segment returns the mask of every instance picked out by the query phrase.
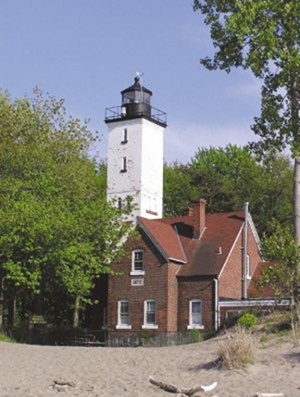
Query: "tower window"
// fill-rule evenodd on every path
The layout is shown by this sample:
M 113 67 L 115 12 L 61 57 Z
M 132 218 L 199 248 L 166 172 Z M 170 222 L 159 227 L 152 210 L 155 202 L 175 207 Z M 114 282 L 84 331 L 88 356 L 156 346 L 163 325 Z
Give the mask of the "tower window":
M 124 128 L 123 133 L 123 139 L 121 143 L 124 144 L 126 144 L 128 141 L 128 133 L 127 128 Z
M 128 158 L 124 157 L 122 159 L 122 167 L 121 172 L 125 173 L 126 171 L 127 173 L 127 159 Z
M 117 206 L 118 204 L 118 209 L 122 209 L 122 198 L 120 197 L 118 197 Z

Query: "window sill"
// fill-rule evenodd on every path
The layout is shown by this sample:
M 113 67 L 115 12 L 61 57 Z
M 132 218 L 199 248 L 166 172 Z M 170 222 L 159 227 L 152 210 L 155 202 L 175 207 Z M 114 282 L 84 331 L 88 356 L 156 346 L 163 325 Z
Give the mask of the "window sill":
M 130 325 L 116 325 L 116 327 L 114 328 L 119 329 L 130 329 L 133 327 Z
M 145 325 L 142 325 L 142 329 L 158 329 L 158 325 L 154 325 L 153 323 L 153 325 L 149 324 Z
M 143 276 L 145 275 L 145 271 L 131 271 L 130 274 L 130 276 Z
M 205 328 L 204 327 L 203 325 L 188 325 L 187 328 L 188 330 L 199 329 L 201 330 Z

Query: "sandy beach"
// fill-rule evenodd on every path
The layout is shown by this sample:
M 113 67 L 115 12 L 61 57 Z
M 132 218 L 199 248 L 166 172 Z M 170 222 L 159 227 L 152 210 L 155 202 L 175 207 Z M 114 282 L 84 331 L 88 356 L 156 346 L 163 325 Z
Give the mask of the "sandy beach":
M 180 346 L 157 348 L 115 348 L 55 347 L 0 343 L 0 397 L 29 396 L 53 396 L 57 395 L 117 397 L 165 397 L 173 395 L 150 384 L 148 380 L 149 374 L 159 381 L 174 384 L 179 387 L 190 387 L 218 382 L 217 388 L 209 392 L 197 392 L 196 396 L 241 397 L 255 396 L 258 392 L 273 393 L 283 392 L 285 397 L 300 397 L 300 347 L 294 347 L 292 343 L 279 338 L 259 349 L 259 356 L 255 365 L 250 365 L 243 370 L 221 370 L 215 363 L 218 351 L 218 346 L 222 341 L 222 337 L 200 343 Z M 59 391 L 53 387 L 55 379 L 74 383 Z

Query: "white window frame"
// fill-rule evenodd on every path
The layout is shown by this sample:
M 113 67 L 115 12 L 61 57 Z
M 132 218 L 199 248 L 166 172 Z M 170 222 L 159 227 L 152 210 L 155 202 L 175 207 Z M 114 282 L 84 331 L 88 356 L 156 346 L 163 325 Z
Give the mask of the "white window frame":
M 250 256 L 251 255 L 247 254 L 246 259 L 246 278 L 247 280 L 251 280 L 250 271 Z
M 116 327 L 116 329 L 131 329 L 130 318 L 130 313 L 129 300 L 121 300 L 119 301 L 118 302 L 118 323 Z M 128 323 L 122 323 L 122 312 L 121 314 L 122 304 L 125 303 L 128 305 Z
M 142 325 L 142 329 L 158 329 L 158 326 L 156 322 L 156 301 L 153 299 L 149 299 L 144 301 L 144 324 Z M 153 324 L 151 321 L 151 323 L 147 321 L 148 307 L 148 303 L 154 303 L 154 320 Z
M 189 324 L 187 327 L 187 329 L 204 329 L 204 327 L 202 324 L 202 309 L 203 309 L 202 305 L 202 301 L 199 299 L 193 299 L 189 301 Z M 200 324 L 195 324 L 193 320 L 193 305 L 196 303 L 200 303 L 201 310 L 200 313 Z
M 130 275 L 136 275 L 140 276 L 145 274 L 145 270 L 144 269 L 145 261 L 144 250 L 140 249 L 136 249 L 132 251 L 132 266 Z M 136 254 L 139 254 L 142 253 L 142 259 L 143 269 L 139 270 L 137 270 L 135 266 L 136 264 L 137 259 L 136 258 Z

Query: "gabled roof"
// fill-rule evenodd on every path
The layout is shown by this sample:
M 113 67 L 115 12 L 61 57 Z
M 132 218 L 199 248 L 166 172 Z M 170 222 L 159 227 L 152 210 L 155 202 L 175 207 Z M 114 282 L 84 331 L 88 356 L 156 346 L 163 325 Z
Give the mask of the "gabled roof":
M 193 217 L 188 215 L 180 217 L 151 220 L 144 218 L 138 217 L 138 223 L 165 258 L 168 261 L 173 261 L 182 264 L 177 275 L 182 277 L 199 276 L 218 276 L 221 271 L 236 240 L 244 225 L 244 211 L 236 212 L 217 214 L 207 214 L 205 220 L 206 226 L 199 240 L 193 239 Z
M 138 217 L 137 220 L 137 225 L 139 225 L 148 236 L 153 243 L 158 249 L 167 261 L 172 261 L 182 263 L 186 263 L 186 258 L 180 242 L 179 237 L 176 232 L 176 228 L 173 228 L 171 225 L 160 222 L 155 222 L 146 218 Z

